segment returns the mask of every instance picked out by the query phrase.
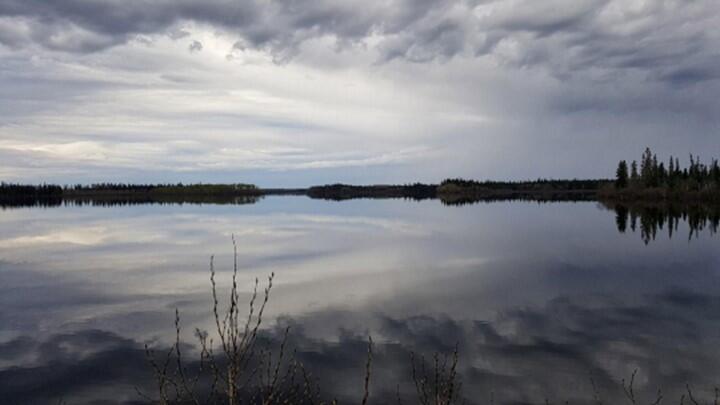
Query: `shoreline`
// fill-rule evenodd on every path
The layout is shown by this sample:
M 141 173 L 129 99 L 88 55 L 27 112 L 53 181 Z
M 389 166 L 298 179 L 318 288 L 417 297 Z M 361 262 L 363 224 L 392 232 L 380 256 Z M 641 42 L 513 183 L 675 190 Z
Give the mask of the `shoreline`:
M 355 199 L 385 199 L 438 200 L 447 205 L 459 205 L 477 202 L 508 200 L 553 201 L 594 201 L 611 204 L 720 204 L 720 193 L 713 189 L 699 190 L 683 190 L 663 188 L 615 188 L 610 180 L 544 180 L 515 182 L 477 181 L 456 179 L 447 180 L 440 184 L 424 184 L 420 183 L 401 185 L 386 184 L 368 185 L 333 184 L 303 188 L 262 188 L 247 184 L 143 185 L 119 184 L 105 184 L 92 186 L 20 185 L 3 183 L 0 187 L 0 205 L 24 205 L 36 202 L 40 205 L 58 205 L 64 203 L 144 203 L 250 203 L 266 196 L 305 196 L 312 199 L 340 201 Z

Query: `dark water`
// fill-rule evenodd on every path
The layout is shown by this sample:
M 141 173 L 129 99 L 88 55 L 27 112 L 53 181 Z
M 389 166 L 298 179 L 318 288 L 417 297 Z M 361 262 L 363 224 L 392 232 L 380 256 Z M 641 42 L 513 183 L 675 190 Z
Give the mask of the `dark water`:
M 512 403 L 593 403 L 592 378 L 604 403 L 615 403 L 623 395 L 618 382 L 638 369 L 634 390 L 643 403 L 652 403 L 660 386 L 667 403 L 677 403 L 689 382 L 696 397 L 708 398 L 720 378 L 720 240 L 707 225 L 691 237 L 686 216 L 675 216 L 671 239 L 666 221 L 638 219 L 633 231 L 629 211 L 611 211 L 594 202 L 564 203 L 501 202 L 448 207 L 436 201 L 364 200 L 333 202 L 297 197 L 270 197 L 250 205 L 187 205 L 69 206 L 0 210 L 0 404 L 36 404 L 143 403 L 135 388 L 152 393 L 153 375 L 145 361 L 143 345 L 164 348 L 174 340 L 174 309 L 181 311 L 184 341 L 193 342 L 192 327 L 212 330 L 208 261 L 214 253 L 220 287 L 228 286 L 232 263 L 231 234 L 238 240 L 241 299 L 246 300 L 254 279 L 276 272 L 264 335 L 272 341 L 287 324 L 291 326 L 288 343 L 318 380 L 325 395 L 358 404 L 362 389 L 368 334 L 375 340 L 370 403 L 394 403 L 397 389 L 412 404 L 411 351 L 429 355 L 459 350 L 462 393 L 469 403 Z

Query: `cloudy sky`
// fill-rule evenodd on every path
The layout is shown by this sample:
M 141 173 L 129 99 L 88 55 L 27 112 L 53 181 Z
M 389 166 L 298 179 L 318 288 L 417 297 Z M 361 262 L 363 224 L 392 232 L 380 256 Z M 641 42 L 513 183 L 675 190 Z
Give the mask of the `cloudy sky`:
M 648 145 L 661 154 L 720 156 L 720 3 L 712 0 L 387 0 L 372 1 L 281 0 L 0 0 L 0 180 L 29 182 L 156 181 L 245 181 L 267 186 L 289 186 L 341 181 L 354 183 L 436 181 L 449 176 L 508 179 L 556 177 L 610 176 L 619 158 L 634 158 Z

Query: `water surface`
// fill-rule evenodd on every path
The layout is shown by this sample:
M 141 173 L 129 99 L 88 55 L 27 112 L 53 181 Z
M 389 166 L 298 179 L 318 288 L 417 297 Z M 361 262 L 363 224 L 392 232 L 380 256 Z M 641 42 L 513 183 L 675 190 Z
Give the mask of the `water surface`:
M 371 398 L 383 404 L 400 392 L 409 399 L 414 390 L 410 376 L 409 353 L 449 353 L 458 345 L 464 397 L 471 403 L 497 403 L 592 402 L 591 377 L 607 402 L 622 394 L 617 383 L 638 368 L 635 390 L 649 400 L 661 386 L 669 403 L 677 400 L 689 381 L 698 396 L 709 395 L 720 377 L 717 349 L 720 338 L 720 257 L 717 237 L 706 230 L 691 238 L 687 223 L 679 220 L 674 238 L 660 231 L 653 240 L 621 223 L 617 214 L 593 202 L 536 203 L 516 201 L 445 207 L 437 201 L 376 200 L 326 201 L 297 197 L 271 197 L 246 205 L 158 205 L 38 207 L 0 210 L 0 396 L 6 404 L 84 403 L 140 403 L 135 387 L 152 392 L 152 376 L 145 362 L 143 344 L 162 348 L 174 339 L 174 310 L 180 310 L 185 340 L 193 342 L 192 328 L 212 329 L 208 264 L 214 254 L 220 287 L 228 286 L 233 257 L 231 235 L 237 239 L 240 287 L 246 300 L 255 279 L 276 273 L 266 324 L 268 336 L 291 324 L 290 343 L 332 397 L 360 398 L 368 334 L 376 341 Z

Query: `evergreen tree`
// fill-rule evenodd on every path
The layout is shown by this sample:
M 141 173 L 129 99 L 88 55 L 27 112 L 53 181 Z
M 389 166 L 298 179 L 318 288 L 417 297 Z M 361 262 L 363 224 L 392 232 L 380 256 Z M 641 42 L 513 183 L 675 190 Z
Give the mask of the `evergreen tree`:
M 664 168 L 664 163 L 660 162 L 657 171 L 657 177 L 656 182 L 657 182 L 656 186 L 662 186 L 666 184 L 667 173 L 665 167 Z
M 634 159 L 631 164 L 631 170 L 630 179 L 634 182 L 636 182 L 638 180 L 638 176 L 637 163 Z
M 667 184 L 670 188 L 674 188 L 675 184 L 675 170 L 674 161 L 672 156 L 670 156 L 668 167 L 666 180 Z
M 648 146 L 643 154 L 640 166 L 640 176 L 644 187 L 652 187 L 653 177 L 653 156 L 651 151 Z
M 628 184 L 628 169 L 627 164 L 625 160 L 621 160 L 618 165 L 616 172 L 616 179 L 615 184 L 616 188 L 626 188 Z
M 720 164 L 717 159 L 713 159 L 708 163 L 703 163 L 699 157 L 692 154 L 689 155 L 689 166 L 682 168 L 678 158 L 671 156 L 667 162 L 659 162 L 657 155 L 652 153 L 651 149 L 646 147 L 639 162 L 633 161 L 630 166 L 629 175 L 627 175 L 627 163 L 623 161 L 619 162 L 616 172 L 614 185 L 618 189 L 631 186 L 635 189 L 666 188 L 673 191 L 672 196 L 678 196 L 677 191 L 690 192 L 695 191 L 705 193 L 715 199 L 720 198 Z M 653 196 L 658 194 L 652 193 Z
M 659 186 L 659 177 L 660 179 L 659 167 L 657 157 L 655 154 L 653 154 L 651 166 L 650 177 L 650 183 L 651 187 L 655 187 Z

